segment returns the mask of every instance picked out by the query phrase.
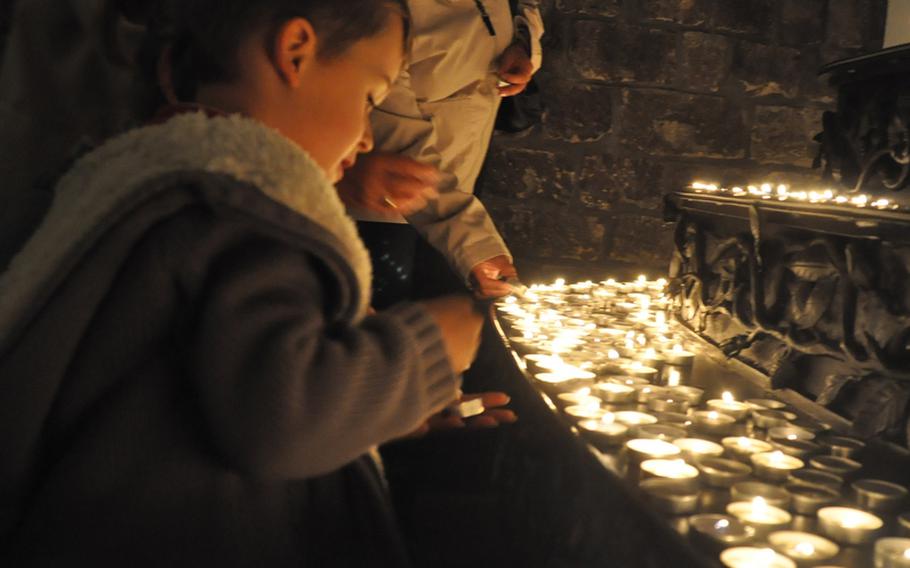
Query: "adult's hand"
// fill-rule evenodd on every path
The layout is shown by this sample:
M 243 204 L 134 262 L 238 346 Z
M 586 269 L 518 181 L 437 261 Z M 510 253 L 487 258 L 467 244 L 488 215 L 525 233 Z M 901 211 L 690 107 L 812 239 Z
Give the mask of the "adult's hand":
M 484 261 L 476 265 L 471 271 L 470 280 L 476 297 L 480 299 L 489 299 L 501 297 L 508 295 L 512 292 L 511 286 L 502 279 L 517 277 L 517 270 L 506 255 L 501 255 Z
M 406 438 L 420 437 L 430 432 L 466 428 L 493 428 L 503 424 L 514 424 L 518 419 L 517 415 L 511 409 L 501 408 L 510 403 L 510 397 L 502 392 L 485 392 L 476 394 L 463 395 L 455 404 L 480 398 L 486 411 L 481 414 L 473 417 L 463 418 L 446 411 L 441 412 L 431 417 L 419 428 Z
M 354 166 L 347 171 L 337 187 L 340 198 L 347 205 L 393 216 L 397 214 L 407 215 L 424 207 L 428 199 L 438 195 L 437 187 L 440 179 L 439 170 L 431 165 L 421 163 L 411 158 L 387 152 L 374 152 L 360 157 Z
M 531 80 L 534 71 L 532 62 L 525 48 L 519 44 L 514 43 L 505 50 L 500 57 L 498 75 L 502 81 L 509 83 L 509 85 L 499 87 L 500 96 L 514 96 L 524 91 Z

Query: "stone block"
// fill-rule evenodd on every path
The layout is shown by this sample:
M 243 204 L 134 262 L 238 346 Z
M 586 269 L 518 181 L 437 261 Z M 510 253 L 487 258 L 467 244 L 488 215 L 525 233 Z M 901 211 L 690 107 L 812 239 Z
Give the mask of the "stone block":
M 546 94 L 547 106 L 543 116 L 543 132 L 548 138 L 575 142 L 598 141 L 610 133 L 613 123 L 612 88 L 594 85 L 574 84 L 564 80 L 554 80 L 550 84 L 541 86 L 542 90 Z
M 812 138 L 822 130 L 821 119 L 822 110 L 813 108 L 799 108 L 769 105 L 756 107 L 751 136 L 751 155 L 754 160 L 765 163 L 785 164 L 806 167 L 810 167 L 817 152 L 817 145 Z
M 638 214 L 612 216 L 606 224 L 607 231 L 604 237 L 603 254 L 605 258 L 614 261 L 625 262 L 644 267 L 666 268 L 669 264 L 673 249 L 673 225 L 665 222 L 660 218 Z
M 604 223 L 598 214 L 574 210 L 563 207 L 535 205 L 531 207 L 498 200 L 485 200 L 492 217 L 513 254 L 522 258 L 597 261 L 603 259 L 603 246 L 605 231 Z
M 672 22 L 689 26 L 703 26 L 710 22 L 714 5 L 713 0 L 640 0 L 640 8 L 643 16 L 646 20 Z
M 606 211 L 615 209 L 659 210 L 662 203 L 662 194 L 661 179 L 663 168 L 660 159 L 622 157 L 604 154 L 584 156 L 579 164 L 573 168 L 575 173 L 571 177 L 578 199 L 585 208 Z
M 611 21 L 596 21 L 584 20 L 575 22 L 569 35 L 570 45 L 570 59 L 579 75 L 585 79 L 615 82 L 630 82 L 668 84 L 672 82 L 676 63 L 676 36 L 671 32 L 634 26 L 621 25 Z
M 733 52 L 732 76 L 742 87 L 745 91 L 754 96 L 781 95 L 788 97 L 796 96 L 803 81 L 802 51 L 794 48 L 773 46 L 741 40 L 737 42 Z
M 624 145 L 652 155 L 721 158 L 744 158 L 747 141 L 744 126 L 744 113 L 729 101 L 720 97 L 646 89 L 625 89 L 623 93 L 622 123 L 621 141 Z
M 556 0 L 556 6 L 558 10 L 565 13 L 598 16 L 605 16 L 609 17 L 618 15 L 622 12 L 623 0 Z
M 793 46 L 804 46 L 808 44 L 823 42 L 825 36 L 825 12 L 826 4 L 825 0 L 783 0 L 781 7 L 779 38 L 782 44 Z
M 569 204 L 574 189 L 573 178 L 575 171 L 557 158 L 553 151 L 535 150 L 505 146 L 495 140 L 486 161 L 482 181 L 482 195 L 485 200 L 488 196 L 524 202 Z
M 829 42 L 839 47 L 850 48 L 862 48 L 864 39 L 863 34 L 866 19 L 864 9 L 867 2 L 863 0 L 828 0 L 827 38 Z
M 699 32 L 687 32 L 683 34 L 680 72 L 682 76 L 681 82 L 688 89 L 698 90 L 717 91 L 730 73 L 733 48 L 729 37 Z
M 713 9 L 712 28 L 716 31 L 728 32 L 742 34 L 764 38 L 768 38 L 772 28 L 775 4 L 775 0 L 715 0 Z

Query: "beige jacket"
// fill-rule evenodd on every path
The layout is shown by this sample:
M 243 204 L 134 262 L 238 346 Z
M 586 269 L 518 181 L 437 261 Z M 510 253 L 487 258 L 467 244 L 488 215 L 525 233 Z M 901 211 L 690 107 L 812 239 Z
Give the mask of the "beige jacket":
M 479 262 L 500 255 L 512 256 L 483 205 L 472 193 L 487 152 L 501 98 L 498 93 L 496 72 L 499 55 L 511 44 L 515 27 L 522 26 L 528 31 L 535 70 L 540 67 L 543 27 L 537 0 L 519 0 L 520 15 L 513 20 L 508 0 L 484 0 L 483 4 L 497 33 L 491 37 L 474 0 L 410 0 L 413 42 L 404 71 L 384 103 L 373 113 L 372 120 L 377 150 L 399 153 L 438 167 L 443 174 L 439 198 L 433 200 L 422 210 L 405 218 L 358 210 L 350 211 L 354 217 L 361 220 L 412 224 L 430 243 L 447 257 L 454 268 L 465 278 Z

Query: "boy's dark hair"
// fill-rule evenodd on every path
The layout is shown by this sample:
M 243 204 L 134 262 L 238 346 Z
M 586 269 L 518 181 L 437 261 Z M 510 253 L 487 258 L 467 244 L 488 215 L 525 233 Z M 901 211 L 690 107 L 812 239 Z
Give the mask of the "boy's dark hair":
M 299 16 L 310 21 L 320 38 L 318 57 L 324 60 L 338 56 L 360 40 L 372 37 L 384 30 L 390 14 L 398 12 L 405 20 L 405 39 L 408 35 L 408 11 L 404 0 L 158 0 L 147 22 L 148 34 L 139 54 L 139 62 L 146 80 L 154 87 L 158 100 L 150 102 L 151 107 L 163 102 L 158 84 L 158 63 L 165 49 L 169 49 L 174 91 L 180 101 L 193 101 L 200 85 L 233 80 L 236 75 L 236 50 L 241 41 L 253 33 L 264 29 L 271 38 L 284 22 Z

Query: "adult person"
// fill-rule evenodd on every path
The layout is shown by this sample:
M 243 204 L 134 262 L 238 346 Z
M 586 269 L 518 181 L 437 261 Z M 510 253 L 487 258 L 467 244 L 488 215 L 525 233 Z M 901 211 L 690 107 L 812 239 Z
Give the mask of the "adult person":
M 166 53 L 174 88 L 191 102 L 161 112 L 154 122 L 112 138 L 77 161 L 56 186 L 49 214 L 0 278 L 0 564 L 7 566 L 121 565 L 132 566 L 407 566 L 370 450 L 375 445 L 411 432 L 458 397 L 458 373 L 472 361 L 481 321 L 468 297 L 451 297 L 369 314 L 369 259 L 332 185 L 372 142 L 367 116 L 374 102 L 382 101 L 402 64 L 406 8 L 397 0 L 178 0 L 168 26 L 149 29 L 149 53 Z
M 413 37 L 405 69 L 384 102 L 372 114 L 376 151 L 363 157 L 339 185 L 339 193 L 359 223 L 359 229 L 372 254 L 377 306 L 390 305 L 415 293 L 415 254 L 419 247 L 418 233 L 444 255 L 461 280 L 471 283 L 479 297 L 494 297 L 508 294 L 512 288 L 500 279 L 517 275 L 510 252 L 481 202 L 472 193 L 487 152 L 501 98 L 522 92 L 540 65 L 543 28 L 537 0 L 510 2 L 506 0 L 408 0 L 413 22 Z

